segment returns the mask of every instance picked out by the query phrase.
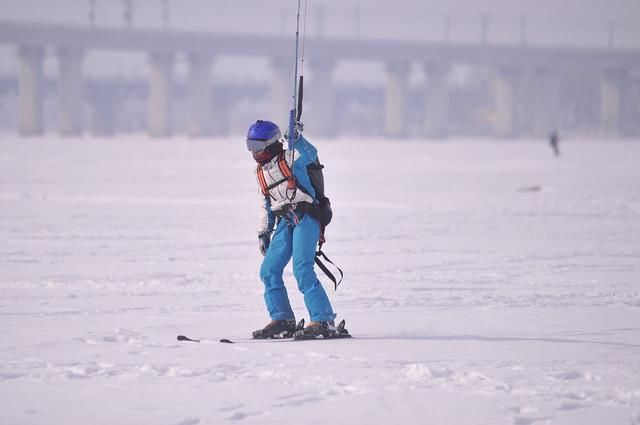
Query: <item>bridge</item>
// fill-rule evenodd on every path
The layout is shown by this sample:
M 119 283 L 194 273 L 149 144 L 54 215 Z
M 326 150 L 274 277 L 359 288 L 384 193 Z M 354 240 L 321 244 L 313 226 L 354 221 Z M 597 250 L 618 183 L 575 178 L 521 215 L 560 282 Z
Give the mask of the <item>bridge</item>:
M 544 134 L 553 128 L 573 126 L 580 131 L 580 121 L 590 121 L 587 132 L 613 136 L 640 135 L 640 50 L 608 47 L 562 47 L 488 43 L 485 39 L 476 43 L 318 38 L 306 39 L 306 61 L 310 69 L 308 118 L 323 136 L 334 136 L 340 129 L 335 129 L 346 100 L 341 92 L 348 90 L 364 104 L 366 110 L 380 115 L 380 134 L 386 137 L 445 137 L 452 132 L 459 110 L 471 102 L 458 99 L 469 95 L 479 106 L 469 113 L 489 135 L 501 137 Z M 17 77 L 18 129 L 21 135 L 37 135 L 43 132 L 43 101 L 47 84 L 56 85 L 59 105 L 58 129 L 62 135 L 77 135 L 85 131 L 85 104 L 89 103 L 96 123 L 92 128 L 108 135 L 113 132 L 112 116 L 118 99 L 113 95 L 120 81 L 98 84 L 85 79 L 82 66 L 88 51 L 99 50 L 137 52 L 146 55 L 149 68 L 147 81 L 128 82 L 132 91 L 147 98 L 146 127 L 152 137 L 165 137 L 174 133 L 171 116 L 172 105 L 178 96 L 186 103 L 187 134 L 196 137 L 228 133 L 227 112 L 235 97 L 219 94 L 233 89 L 211 79 L 211 67 L 216 58 L 230 56 L 267 57 L 271 68 L 269 84 L 256 90 L 283 117 L 291 107 L 293 40 L 290 36 L 202 33 L 162 29 L 104 28 L 0 21 L 0 43 L 16 47 L 20 73 Z M 356 60 L 383 64 L 386 77 L 379 95 L 337 86 L 333 76 L 339 63 Z M 481 87 L 464 95 L 450 83 L 451 70 L 460 65 L 467 66 L 480 76 Z M 42 70 L 46 51 L 55 51 L 59 71 L 56 82 L 47 82 Z M 179 54 L 187 58 L 188 77 L 183 87 L 178 87 L 173 79 L 175 61 Z M 409 85 L 409 74 L 417 65 L 427 77 L 419 90 Z M 95 95 L 101 89 L 104 95 Z

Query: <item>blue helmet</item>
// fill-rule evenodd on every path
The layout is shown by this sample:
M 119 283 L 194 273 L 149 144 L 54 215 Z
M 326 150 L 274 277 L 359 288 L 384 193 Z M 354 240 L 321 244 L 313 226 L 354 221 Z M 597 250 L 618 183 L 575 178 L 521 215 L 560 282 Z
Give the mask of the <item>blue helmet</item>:
M 270 121 L 258 120 L 248 128 L 246 140 L 248 150 L 253 151 L 258 151 L 263 150 L 268 146 L 278 141 L 281 137 L 281 132 L 278 126 L 274 123 Z

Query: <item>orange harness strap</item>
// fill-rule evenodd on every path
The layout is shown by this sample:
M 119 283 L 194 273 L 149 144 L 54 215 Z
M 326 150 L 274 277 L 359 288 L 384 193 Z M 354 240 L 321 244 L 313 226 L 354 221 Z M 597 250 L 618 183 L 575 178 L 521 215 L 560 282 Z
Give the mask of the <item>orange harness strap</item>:
M 280 171 L 283 176 L 282 180 L 275 182 L 271 185 L 268 185 L 261 165 L 259 163 L 256 170 L 257 178 L 263 195 L 267 197 L 271 196 L 269 192 L 271 189 L 286 181 L 288 190 L 293 190 L 297 188 L 295 178 L 288 164 L 287 164 L 284 152 L 282 152 L 279 157 L 277 163 Z
M 257 165 L 257 172 L 256 170 L 258 180 L 261 190 L 262 194 L 266 197 L 270 196 L 269 195 L 268 185 L 267 185 L 261 165 Z
M 286 178 L 288 183 L 287 187 L 290 191 L 296 188 L 295 178 L 291 170 L 286 161 L 285 152 L 281 152 L 278 161 L 278 166 L 282 175 Z

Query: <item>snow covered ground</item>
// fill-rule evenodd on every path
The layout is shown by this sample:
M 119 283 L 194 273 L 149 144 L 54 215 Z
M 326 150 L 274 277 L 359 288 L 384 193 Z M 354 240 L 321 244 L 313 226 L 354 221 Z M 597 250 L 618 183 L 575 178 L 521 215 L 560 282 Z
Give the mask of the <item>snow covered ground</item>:
M 336 293 L 326 285 L 340 319 L 345 318 L 353 340 L 297 342 L 248 340 L 251 331 L 267 323 L 257 272 L 260 260 L 255 233 L 259 197 L 251 162 L 241 140 L 195 141 L 18 139 L 3 136 L 0 145 L 0 424 L 152 424 L 185 425 L 230 423 L 263 424 L 640 424 L 640 142 L 563 141 L 561 158 L 555 158 L 545 142 L 452 141 L 445 143 L 358 141 L 318 141 L 335 217 L 327 232 L 326 253 L 346 271 L 345 281 Z M 286 277 L 298 319 L 306 316 L 289 268 Z M 176 342 L 177 333 L 206 339 L 202 344 Z M 220 337 L 236 340 L 236 344 L 218 344 Z

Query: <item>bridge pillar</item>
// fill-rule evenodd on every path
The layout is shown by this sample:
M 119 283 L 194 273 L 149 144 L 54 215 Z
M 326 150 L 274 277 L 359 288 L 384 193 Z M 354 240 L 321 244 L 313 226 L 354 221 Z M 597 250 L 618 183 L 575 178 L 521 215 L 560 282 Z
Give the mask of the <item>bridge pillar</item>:
M 625 81 L 623 91 L 624 95 L 623 104 L 623 108 L 621 116 L 621 135 L 627 137 L 636 137 L 640 136 L 640 75 L 632 72 L 629 72 Z
M 546 136 L 552 131 L 559 130 L 562 122 L 561 103 L 561 88 L 562 74 L 561 70 L 551 67 L 546 66 L 533 69 L 532 76 L 532 87 L 531 91 L 533 106 L 532 118 L 533 122 L 533 133 L 538 136 Z
M 516 116 L 515 125 L 517 134 L 530 136 L 534 133 L 538 116 L 536 109 L 537 101 L 538 103 L 536 86 L 537 82 L 537 76 L 535 70 L 531 67 L 523 68 L 516 100 Z
M 387 63 L 387 80 L 385 90 L 384 119 L 384 136 L 391 137 L 399 138 L 407 136 L 406 121 L 406 99 L 408 82 L 409 66 L 405 63 Z
M 187 130 L 190 137 L 202 137 L 212 135 L 213 123 L 219 124 L 219 117 L 214 116 L 214 111 L 212 103 L 212 85 L 210 76 L 212 59 L 208 53 L 192 52 L 188 55 L 189 69 L 189 78 L 187 83 L 188 109 L 188 117 Z
M 19 133 L 24 136 L 39 135 L 43 133 L 42 105 L 43 93 L 43 63 L 45 51 L 43 46 L 21 46 L 18 50 L 18 56 L 20 64 L 19 77 Z
M 601 105 L 600 109 L 601 117 L 601 132 L 605 135 L 612 136 L 616 136 L 620 135 L 621 126 L 622 120 L 621 121 L 624 94 L 623 92 L 627 78 L 627 73 L 623 70 L 614 70 L 610 69 L 603 72 L 601 80 Z
M 81 48 L 76 47 L 62 47 L 58 49 L 59 70 L 60 68 L 59 77 L 58 93 L 60 104 L 60 114 L 59 131 L 62 136 L 74 136 L 82 133 L 83 122 L 83 87 L 82 64 L 83 53 Z
M 149 83 L 148 112 L 148 132 L 151 137 L 167 137 L 172 135 L 171 114 L 172 78 L 174 58 L 173 54 L 169 52 L 152 52 L 149 57 L 149 70 L 150 68 Z
M 329 59 L 324 59 L 311 62 L 313 75 L 309 91 L 305 90 L 304 98 L 309 100 L 313 108 L 308 112 L 311 117 L 309 130 L 314 134 L 325 137 L 331 137 L 336 135 L 337 124 L 336 122 L 334 102 L 335 95 L 333 87 L 333 73 L 335 64 L 333 60 Z
M 493 101 L 493 126 L 494 134 L 498 137 L 513 137 L 517 132 L 516 126 L 517 114 L 516 103 L 519 79 L 519 72 L 517 69 L 508 67 L 499 67 L 496 71 L 492 87 Z
M 117 94 L 112 86 L 108 84 L 101 84 L 94 87 L 90 92 L 89 97 L 91 105 L 90 124 L 91 133 L 97 136 L 104 137 L 112 137 L 115 133 L 115 107 Z
M 449 90 L 447 84 L 447 78 L 449 71 L 449 64 L 429 63 L 424 65 L 427 76 L 427 82 L 425 88 L 425 106 L 426 112 L 424 132 L 425 137 L 438 138 L 447 138 L 449 131 L 448 121 L 449 119 Z
M 267 118 L 279 123 L 283 132 L 283 134 L 288 123 L 289 112 L 293 105 L 292 91 L 293 89 L 293 79 L 292 64 L 290 60 L 274 56 L 271 60 L 272 76 L 270 90 L 271 106 L 269 112 L 271 118 Z M 285 119 L 288 121 L 279 121 Z

